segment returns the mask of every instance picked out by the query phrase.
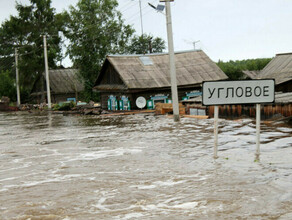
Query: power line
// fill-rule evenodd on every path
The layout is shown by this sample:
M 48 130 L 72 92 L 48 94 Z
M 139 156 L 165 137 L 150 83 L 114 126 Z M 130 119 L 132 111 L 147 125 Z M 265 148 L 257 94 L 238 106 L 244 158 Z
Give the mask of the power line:
M 124 10 L 120 10 L 120 11 L 122 14 L 129 10 L 130 9 L 137 5 L 136 2 L 136 1 L 131 2 L 134 3 L 132 5 L 128 7 Z
M 137 13 L 131 15 L 131 16 L 127 18 L 127 20 L 129 23 L 137 19 L 135 18 L 137 17 L 141 14 L 139 12 L 135 12 Z M 143 13 L 144 10 L 149 7 L 148 4 L 146 6 L 142 8 L 142 14 L 145 15 L 149 13 L 151 11 L 153 10 L 145 10 L 147 11 Z M 157 0 L 154 0 L 150 3 L 153 4 L 155 4 L 153 3 Z
M 129 0 L 130 1 L 120 8 L 120 11 L 123 11 L 124 9 L 132 7 L 133 5 L 137 4 L 133 0 Z M 131 7 L 130 5 L 132 5 Z M 133 3 L 134 3 L 134 4 Z M 130 6 L 130 7 L 129 7 Z
M 151 12 L 152 11 L 154 10 L 151 9 L 149 9 L 145 11 L 145 10 L 144 11 L 143 16 L 145 16 Z M 131 19 L 128 20 L 128 24 L 129 23 L 133 22 L 137 20 L 135 16 L 132 16 Z M 143 8 L 146 9 L 145 8 L 147 7 Z
M 1 60 L 0 61 L 0 69 L 5 70 L 11 69 L 13 67 L 14 63 L 14 59 L 12 57 L 12 60 L 5 61 Z

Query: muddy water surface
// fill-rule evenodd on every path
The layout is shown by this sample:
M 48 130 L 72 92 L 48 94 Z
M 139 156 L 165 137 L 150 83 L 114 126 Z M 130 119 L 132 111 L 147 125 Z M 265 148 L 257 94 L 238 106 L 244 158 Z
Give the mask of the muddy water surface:
M 182 119 L 180 123 L 174 123 L 172 119 L 164 116 L 142 115 L 116 117 L 44 115 L 21 113 L 0 113 L 0 219 L 135 219 L 292 219 L 292 128 L 283 124 L 262 124 L 260 161 L 255 161 L 255 125 L 253 120 L 247 119 L 235 121 L 221 120 L 219 138 L 219 159 L 213 160 L 213 120 Z

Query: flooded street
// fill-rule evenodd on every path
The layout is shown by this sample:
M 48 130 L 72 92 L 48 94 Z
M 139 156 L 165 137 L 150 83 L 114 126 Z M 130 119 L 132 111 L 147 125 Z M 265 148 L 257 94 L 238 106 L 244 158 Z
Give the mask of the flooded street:
M 69 220 L 78 219 L 292 219 L 292 128 L 287 125 L 262 124 L 261 141 L 261 161 L 255 161 L 255 124 L 253 119 L 246 119 L 234 121 L 219 120 L 219 159 L 213 160 L 213 119 L 201 120 L 183 118 L 180 123 L 174 123 L 172 119 L 165 116 L 142 115 L 122 116 L 72 116 L 20 113 L 0 113 L 0 219 L 29 219 L 33 220 L 62 219 Z

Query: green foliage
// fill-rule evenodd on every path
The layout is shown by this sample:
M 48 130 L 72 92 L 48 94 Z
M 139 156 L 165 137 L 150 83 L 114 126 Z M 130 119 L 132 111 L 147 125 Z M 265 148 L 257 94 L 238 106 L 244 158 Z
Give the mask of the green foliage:
M 144 35 L 138 36 L 137 35 L 132 38 L 130 44 L 127 48 L 127 52 L 130 54 L 136 54 L 155 53 L 161 53 L 166 48 L 164 40 L 158 37 L 155 38 L 154 39 L 152 35 L 142 34 Z
M 0 99 L 2 96 L 6 96 L 9 97 L 11 101 L 16 101 L 16 92 L 15 81 L 10 75 L 9 71 L 5 71 L 7 72 L 1 72 L 0 75 Z
M 111 54 L 123 53 L 125 50 L 134 31 L 129 25 L 125 25 L 121 14 L 117 9 L 118 4 L 116 0 L 80 0 L 75 7 L 70 7 L 69 11 L 64 13 L 62 19 L 66 21 L 66 25 L 64 27 L 64 34 L 71 42 L 68 49 L 69 56 L 73 62 L 75 67 L 79 69 L 81 75 L 84 79 L 86 85 L 93 85 L 101 68 L 106 55 Z M 88 91 L 86 92 L 89 94 L 92 92 Z
M 232 80 L 237 80 L 242 78 L 243 76 L 242 70 L 262 70 L 271 60 L 271 58 L 264 58 L 262 59 L 251 59 L 238 61 L 233 61 L 231 60 L 227 62 L 223 62 L 219 60 L 219 61 L 217 64 L 226 75 Z
M 53 110 L 58 111 L 68 111 L 74 108 L 76 105 L 74 102 L 67 102 L 60 104 L 56 104 L 53 106 Z
M 54 111 L 58 111 L 60 107 L 60 105 L 58 104 L 54 104 L 52 107 Z
M 93 92 L 92 89 L 94 85 L 93 83 L 89 83 L 88 80 L 86 84 L 85 83 L 85 87 L 84 91 L 79 94 L 79 99 L 84 101 L 87 102 L 92 101 L 99 102 L 100 100 L 100 93 L 96 92 Z
M 60 24 L 55 15 L 55 9 L 51 7 L 51 0 L 30 0 L 30 5 L 21 5 L 20 3 L 16 3 L 16 7 L 18 15 L 16 16 L 11 16 L 10 19 L 2 23 L 0 30 L 0 55 L 10 55 L 14 54 L 14 48 L 16 45 L 19 49 L 20 59 L 19 57 L 20 84 L 25 87 L 25 91 L 28 90 L 30 91 L 35 81 L 41 78 L 44 71 L 43 39 L 40 35 L 49 35 L 48 42 L 48 58 L 50 68 L 56 68 L 56 64 L 61 58 L 61 39 L 57 36 Z M 12 69 L 13 62 L 7 68 Z

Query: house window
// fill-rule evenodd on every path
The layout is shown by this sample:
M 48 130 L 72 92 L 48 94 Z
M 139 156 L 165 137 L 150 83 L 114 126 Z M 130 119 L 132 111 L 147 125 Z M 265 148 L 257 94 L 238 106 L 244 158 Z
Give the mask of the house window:
M 144 56 L 142 56 L 138 58 L 142 61 L 141 62 L 146 66 L 149 65 L 153 65 L 153 62 L 150 57 Z

